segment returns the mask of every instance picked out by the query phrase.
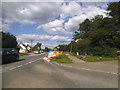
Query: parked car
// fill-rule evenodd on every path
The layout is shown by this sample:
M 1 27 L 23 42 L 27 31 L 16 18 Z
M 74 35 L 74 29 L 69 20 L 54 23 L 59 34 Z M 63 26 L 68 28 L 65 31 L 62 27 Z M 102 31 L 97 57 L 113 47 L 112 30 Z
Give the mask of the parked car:
M 12 48 L 2 48 L 2 53 L 1 51 L 2 57 L 2 64 L 13 62 L 19 60 L 19 58 L 18 51 Z
M 41 53 L 44 53 L 42 50 Z
M 40 54 L 40 51 L 36 50 L 35 52 L 34 50 L 34 54 Z

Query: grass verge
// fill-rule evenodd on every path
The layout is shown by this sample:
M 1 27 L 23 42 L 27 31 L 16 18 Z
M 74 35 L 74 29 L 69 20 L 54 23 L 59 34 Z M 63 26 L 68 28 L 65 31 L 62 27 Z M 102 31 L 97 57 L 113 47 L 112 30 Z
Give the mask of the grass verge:
M 24 53 L 19 53 L 20 56 L 28 55 L 30 54 Z
M 109 61 L 120 60 L 118 57 L 102 57 L 98 56 L 86 55 L 77 55 L 73 53 L 70 53 L 80 59 L 85 61 L 88 62 L 98 62 Z
M 73 63 L 72 60 L 70 60 L 67 56 L 63 54 L 61 57 L 62 58 L 52 58 L 51 61 L 54 61 L 58 63 Z

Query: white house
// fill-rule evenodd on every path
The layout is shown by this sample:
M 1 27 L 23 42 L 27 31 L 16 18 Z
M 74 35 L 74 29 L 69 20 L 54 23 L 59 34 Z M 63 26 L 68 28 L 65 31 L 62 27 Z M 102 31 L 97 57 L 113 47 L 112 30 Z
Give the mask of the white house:
M 19 53 L 26 53 L 27 50 L 26 45 L 25 45 L 22 43 L 18 44 L 18 45 L 20 49 L 19 48 Z

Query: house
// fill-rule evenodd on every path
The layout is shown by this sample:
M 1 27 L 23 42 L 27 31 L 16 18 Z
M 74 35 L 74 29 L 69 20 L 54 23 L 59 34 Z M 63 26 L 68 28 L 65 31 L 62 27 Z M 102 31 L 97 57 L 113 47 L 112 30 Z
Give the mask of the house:
M 26 45 L 22 43 L 18 44 L 19 49 L 19 53 L 26 53 L 31 52 L 31 48 L 28 44 Z

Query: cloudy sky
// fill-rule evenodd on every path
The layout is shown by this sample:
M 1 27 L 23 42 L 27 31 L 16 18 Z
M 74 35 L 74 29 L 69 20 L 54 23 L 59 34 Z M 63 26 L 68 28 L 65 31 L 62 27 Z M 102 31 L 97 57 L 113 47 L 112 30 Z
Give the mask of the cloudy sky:
M 86 18 L 90 19 L 97 15 L 104 15 L 102 16 L 106 17 L 107 10 L 106 12 L 107 7 L 107 4 L 111 2 L 110 0 L 105 0 L 105 2 L 99 2 L 101 0 L 98 0 L 98 2 L 82 2 L 71 1 L 67 2 L 60 0 L 59 2 L 55 1 L 49 2 L 39 2 L 39 0 L 35 0 L 34 2 L 13 2 L 14 0 L 9 0 L 9 2 L 7 2 L 7 0 L 3 1 L 5 2 L 2 2 L 2 30 L 5 32 L 9 32 L 17 37 L 17 41 L 20 42 L 26 43 L 30 43 L 31 38 L 32 39 L 34 44 L 38 42 L 43 43 L 44 46 L 53 47 L 59 44 L 66 44 L 70 42 L 75 31 L 79 28 L 79 24 L 83 22 Z M 17 1 L 19 1 L 20 0 L 15 0 Z

